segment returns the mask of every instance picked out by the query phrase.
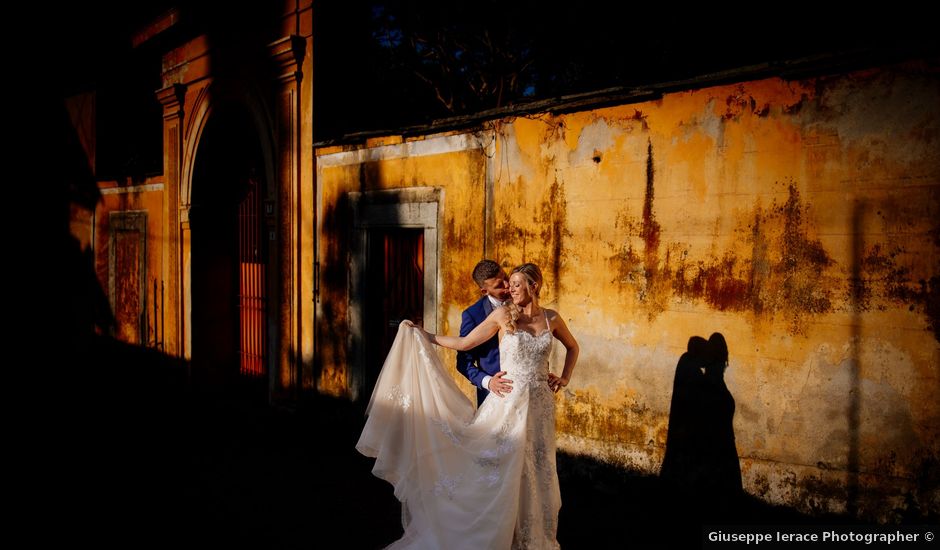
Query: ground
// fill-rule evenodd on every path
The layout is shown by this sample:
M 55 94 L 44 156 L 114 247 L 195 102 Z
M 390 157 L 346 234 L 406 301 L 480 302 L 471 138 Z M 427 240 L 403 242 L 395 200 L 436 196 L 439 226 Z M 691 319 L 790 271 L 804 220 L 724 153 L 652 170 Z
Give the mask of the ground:
M 23 508 L 37 524 L 30 531 L 35 543 L 88 541 L 99 547 L 255 546 L 261 548 L 339 547 L 357 549 L 381 548 L 401 536 L 400 509 L 389 484 L 371 475 L 372 459 L 360 455 L 354 448 L 364 422 L 363 405 L 317 395 L 301 398 L 293 408 L 272 407 L 260 399 L 197 389 L 185 375 L 187 366 L 154 352 L 93 338 L 73 364 L 56 372 L 58 382 L 42 406 L 48 414 L 30 430 L 24 470 L 31 476 L 14 476 L 26 482 Z M 814 518 L 746 496 L 737 505 L 722 507 L 713 499 L 694 501 L 668 493 L 656 476 L 642 475 L 589 459 L 560 453 L 558 459 L 563 504 L 557 537 L 563 548 L 701 548 L 701 525 L 844 523 L 840 518 Z

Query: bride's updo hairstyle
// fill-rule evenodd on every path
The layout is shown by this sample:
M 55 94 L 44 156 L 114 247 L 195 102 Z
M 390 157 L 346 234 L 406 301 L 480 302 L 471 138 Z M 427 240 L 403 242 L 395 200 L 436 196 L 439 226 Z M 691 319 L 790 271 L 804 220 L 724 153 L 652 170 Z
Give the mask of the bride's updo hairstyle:
M 511 274 L 521 273 L 525 277 L 527 291 L 531 297 L 538 298 L 542 287 L 543 279 L 541 272 L 537 265 L 530 263 L 525 263 L 513 269 Z M 516 321 L 519 317 L 520 311 L 516 304 L 510 301 L 508 306 L 510 317 L 507 323 L 510 332 L 515 332 L 516 328 Z
M 537 297 L 539 297 L 543 282 L 543 278 L 540 270 L 537 265 L 530 263 L 525 263 L 513 269 L 512 274 L 520 273 L 525 277 L 527 284 L 527 289 L 530 295 Z

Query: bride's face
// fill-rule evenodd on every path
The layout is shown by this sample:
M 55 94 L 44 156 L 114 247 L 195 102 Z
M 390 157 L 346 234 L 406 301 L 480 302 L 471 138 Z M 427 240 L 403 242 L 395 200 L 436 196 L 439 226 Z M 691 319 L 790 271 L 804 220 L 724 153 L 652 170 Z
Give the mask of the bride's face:
M 517 305 L 525 305 L 531 301 L 531 297 L 526 279 L 524 275 L 520 273 L 513 273 L 510 277 L 509 282 L 510 292 L 513 302 Z

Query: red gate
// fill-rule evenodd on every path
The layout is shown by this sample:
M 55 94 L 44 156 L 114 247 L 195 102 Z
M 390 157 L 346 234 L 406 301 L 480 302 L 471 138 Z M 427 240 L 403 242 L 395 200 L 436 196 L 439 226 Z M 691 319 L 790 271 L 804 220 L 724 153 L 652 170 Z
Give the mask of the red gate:
M 266 314 L 266 257 L 264 246 L 261 210 L 261 184 L 253 179 L 249 183 L 248 194 L 239 206 L 238 224 L 239 284 L 238 304 L 240 321 L 239 326 L 239 373 L 244 376 L 253 377 L 263 377 L 266 373 Z

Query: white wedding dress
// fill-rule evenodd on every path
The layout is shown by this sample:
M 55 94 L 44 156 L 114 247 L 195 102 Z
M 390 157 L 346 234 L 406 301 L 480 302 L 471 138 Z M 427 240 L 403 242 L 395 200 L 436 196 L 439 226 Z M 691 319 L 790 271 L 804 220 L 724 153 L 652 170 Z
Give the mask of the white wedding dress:
M 547 329 L 536 335 L 520 330 L 505 335 L 500 342 L 500 366 L 514 383 L 512 391 L 501 398 L 490 394 L 474 415 L 474 407 L 444 367 L 433 346 L 420 330 L 403 323 L 382 369 L 367 410 L 369 416 L 356 448 L 363 454 L 377 459 L 372 473 L 394 485 L 394 494 L 402 503 L 404 536 L 388 548 L 441 550 L 464 549 L 559 549 L 556 537 L 558 514 L 561 504 L 555 456 L 554 396 L 547 383 L 548 359 L 553 337 Z

